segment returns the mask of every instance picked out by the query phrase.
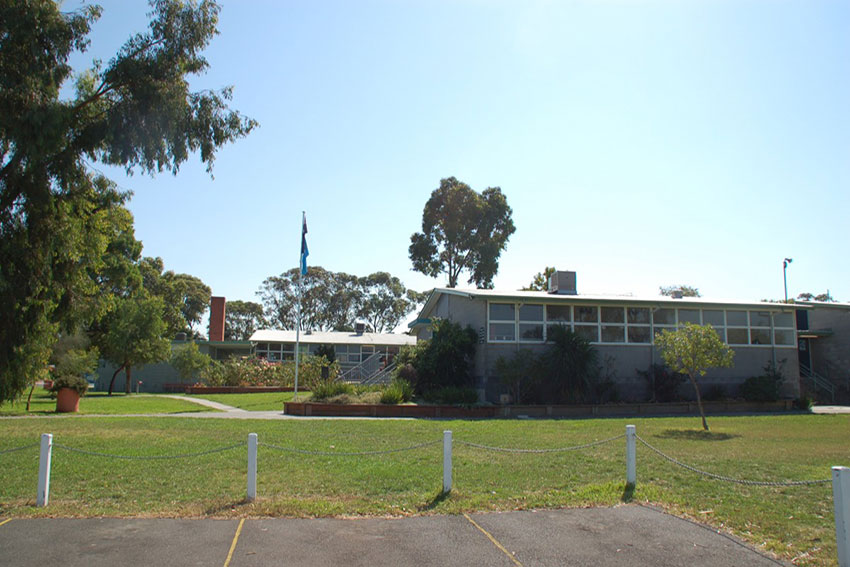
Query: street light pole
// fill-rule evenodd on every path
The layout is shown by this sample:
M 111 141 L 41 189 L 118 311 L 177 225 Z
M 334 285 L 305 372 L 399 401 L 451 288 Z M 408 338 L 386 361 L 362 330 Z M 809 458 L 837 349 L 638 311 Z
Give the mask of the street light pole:
M 790 258 L 785 258 L 783 261 L 783 270 L 784 290 L 785 302 L 788 303 L 787 284 L 787 267 L 793 260 Z

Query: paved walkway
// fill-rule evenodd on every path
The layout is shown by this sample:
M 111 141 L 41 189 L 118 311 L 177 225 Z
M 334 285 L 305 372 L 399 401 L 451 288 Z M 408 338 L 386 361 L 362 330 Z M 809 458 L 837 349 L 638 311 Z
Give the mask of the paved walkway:
M 249 567 L 270 565 L 336 567 L 416 565 L 425 567 L 482 565 L 499 567 L 614 566 L 765 567 L 785 564 L 762 554 L 734 538 L 645 506 L 628 505 L 610 508 L 553 510 L 474 514 L 457 516 L 424 516 L 396 519 L 248 519 L 244 520 L 136 519 L 14 519 L 0 524 L 0 548 L 3 564 L 12 567 L 41 567 L 46 564 L 76 567 L 171 565 Z

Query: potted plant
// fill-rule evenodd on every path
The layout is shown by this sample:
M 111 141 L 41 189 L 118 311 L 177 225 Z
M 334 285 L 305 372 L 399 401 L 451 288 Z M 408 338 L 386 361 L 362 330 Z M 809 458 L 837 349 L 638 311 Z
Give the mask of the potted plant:
M 76 412 L 79 410 L 79 400 L 86 392 L 88 388 L 88 382 L 83 378 L 79 376 L 66 374 L 58 377 L 53 381 L 52 392 L 56 393 L 57 398 L 56 411 L 61 413 Z

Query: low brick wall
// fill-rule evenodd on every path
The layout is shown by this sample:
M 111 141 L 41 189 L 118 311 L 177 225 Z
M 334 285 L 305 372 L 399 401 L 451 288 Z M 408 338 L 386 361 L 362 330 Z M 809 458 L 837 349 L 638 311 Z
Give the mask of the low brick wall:
M 284 413 L 289 415 L 308 416 L 385 417 L 452 418 L 514 418 L 518 417 L 559 418 L 652 416 L 667 415 L 698 415 L 699 411 L 696 402 L 593 405 L 580 405 L 488 406 L 468 408 L 454 406 L 362 404 L 334 404 L 307 402 L 284 402 Z M 791 399 L 774 402 L 704 402 L 705 414 L 768 413 L 786 412 L 793 409 Z

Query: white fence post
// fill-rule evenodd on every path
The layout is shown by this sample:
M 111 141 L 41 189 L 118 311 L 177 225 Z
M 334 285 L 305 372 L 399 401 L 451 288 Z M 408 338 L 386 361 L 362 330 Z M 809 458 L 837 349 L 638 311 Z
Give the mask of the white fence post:
M 626 425 L 626 462 L 627 476 L 626 481 L 627 485 L 634 487 L 636 483 L 636 431 L 634 425 Z
M 247 484 L 247 500 L 253 500 L 256 498 L 257 488 L 257 458 L 258 438 L 256 433 L 250 433 L 248 437 L 248 461 Z
M 451 491 L 452 487 L 452 430 L 445 430 L 443 436 L 443 493 L 447 493 Z
M 42 434 L 41 437 L 39 467 L 37 502 L 37 507 L 43 507 L 47 506 L 49 499 L 49 492 L 50 474 L 52 450 L 52 434 Z
M 839 567 L 850 567 L 850 468 L 840 466 L 832 467 L 834 508 L 838 561 Z

